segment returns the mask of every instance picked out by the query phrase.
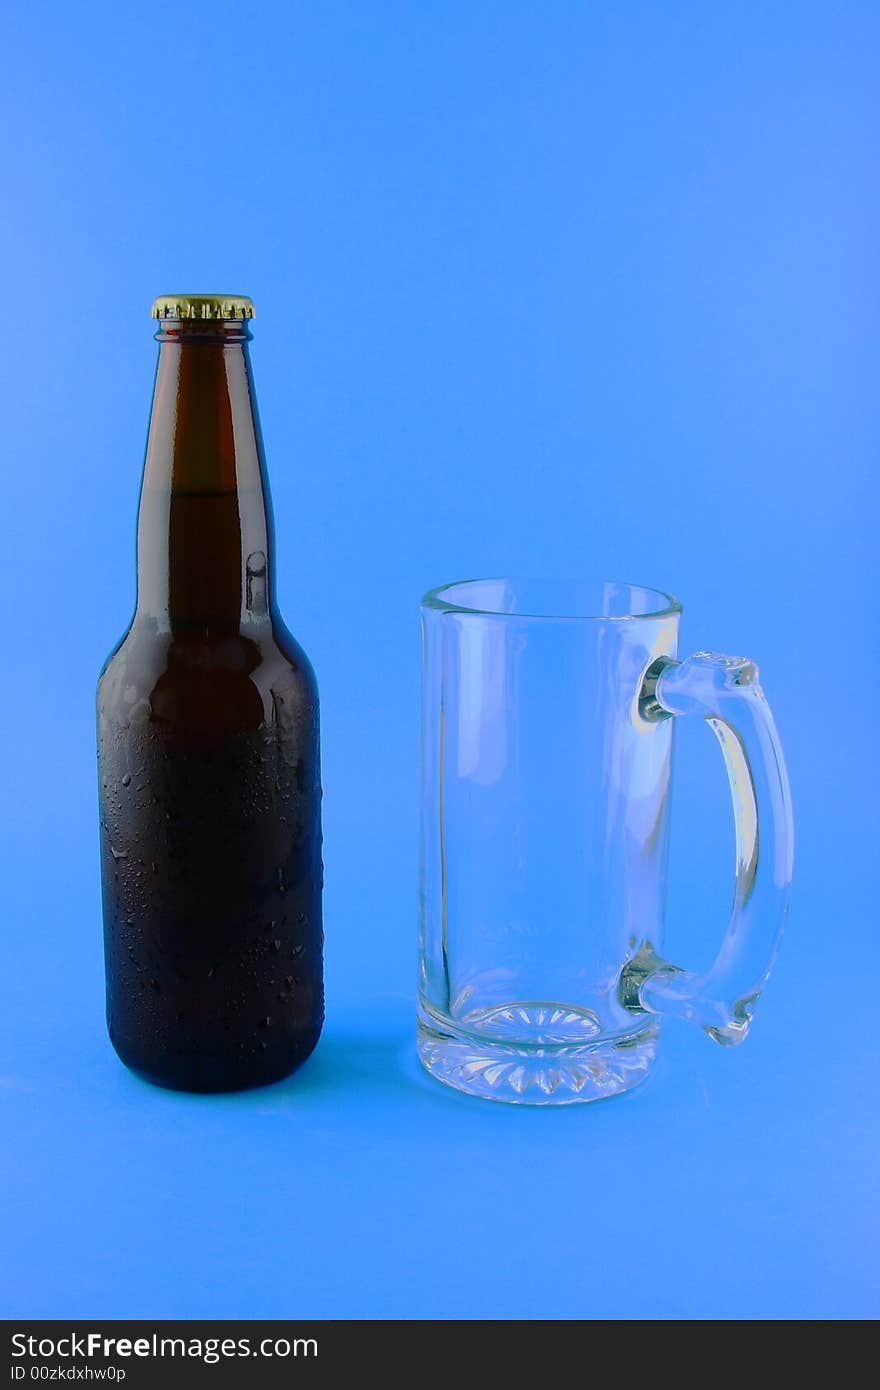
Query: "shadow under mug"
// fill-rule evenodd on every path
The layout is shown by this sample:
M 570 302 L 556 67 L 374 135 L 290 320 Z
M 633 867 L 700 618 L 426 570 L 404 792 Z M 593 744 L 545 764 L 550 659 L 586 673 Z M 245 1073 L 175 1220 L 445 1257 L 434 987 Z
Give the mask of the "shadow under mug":
M 423 599 L 422 865 L 418 1048 L 423 1065 L 438 1080 L 473 1095 L 518 1103 L 561 1104 L 601 1098 L 627 1090 L 643 1080 L 655 1059 L 661 1015 L 690 1019 L 723 1044 L 742 1042 L 775 956 L 788 903 L 793 854 L 793 833 L 787 773 L 774 722 L 752 661 L 705 652 L 677 660 L 680 604 L 663 592 L 621 583 L 569 584 L 501 579 L 460 582 L 434 590 Z M 736 834 L 736 878 L 733 910 L 714 965 L 702 975 L 679 968 L 663 956 L 663 911 L 667 857 L 671 755 L 675 717 L 695 714 L 705 720 L 719 738 L 730 781 Z

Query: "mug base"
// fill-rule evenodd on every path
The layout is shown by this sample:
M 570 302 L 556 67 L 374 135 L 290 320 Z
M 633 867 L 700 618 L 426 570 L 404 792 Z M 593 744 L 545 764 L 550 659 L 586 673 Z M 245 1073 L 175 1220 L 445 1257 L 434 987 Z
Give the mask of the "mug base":
M 636 1033 L 593 1044 L 521 1046 L 497 1043 L 448 1033 L 419 1017 L 417 1046 L 420 1061 L 431 1076 L 449 1087 L 480 1098 L 509 1103 L 533 1105 L 568 1105 L 608 1098 L 634 1088 L 646 1078 L 657 1055 L 659 1027 L 655 1017 Z

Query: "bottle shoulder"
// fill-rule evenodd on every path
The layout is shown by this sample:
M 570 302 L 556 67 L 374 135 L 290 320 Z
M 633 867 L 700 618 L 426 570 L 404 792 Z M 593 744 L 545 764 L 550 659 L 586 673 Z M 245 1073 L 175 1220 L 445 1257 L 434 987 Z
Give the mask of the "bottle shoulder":
M 149 621 L 135 622 L 108 658 L 98 680 L 98 716 L 116 722 L 144 720 L 207 731 L 214 728 L 251 729 L 278 722 L 280 713 L 297 721 L 317 722 L 317 688 L 313 669 L 301 648 L 282 623 L 268 623 L 237 631 L 216 632 L 194 629 L 162 630 Z
M 282 657 L 300 674 L 303 681 L 312 688 L 317 699 L 317 679 L 310 660 L 302 647 L 287 627 L 282 618 L 276 614 L 272 623 L 273 638 Z

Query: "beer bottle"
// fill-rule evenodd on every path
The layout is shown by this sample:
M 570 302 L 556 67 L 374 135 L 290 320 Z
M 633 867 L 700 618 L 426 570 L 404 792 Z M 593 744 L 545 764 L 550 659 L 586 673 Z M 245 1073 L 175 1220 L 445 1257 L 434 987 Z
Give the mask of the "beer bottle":
M 122 1062 L 160 1086 L 199 1091 L 233 1090 L 277 1081 L 298 1067 L 316 1046 L 323 1018 L 321 895 L 322 881 L 317 687 L 310 663 L 281 620 L 275 600 L 273 524 L 248 346 L 254 305 L 245 297 L 180 295 L 159 298 L 152 307 L 160 346 L 138 516 L 136 608 L 130 628 L 103 668 L 97 694 L 100 825 L 108 1029 Z

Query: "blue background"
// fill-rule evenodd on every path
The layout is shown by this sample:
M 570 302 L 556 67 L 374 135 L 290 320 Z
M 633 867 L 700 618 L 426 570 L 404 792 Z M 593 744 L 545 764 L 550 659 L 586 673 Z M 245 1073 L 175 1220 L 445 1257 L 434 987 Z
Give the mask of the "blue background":
M 3 896 L 4 1310 L 13 1316 L 678 1317 L 863 1317 L 877 1315 L 876 953 L 878 276 L 878 8 L 872 3 L 390 3 L 31 3 L 7 19 L 3 86 L 4 462 Z M 667 1026 L 659 1070 L 642 1091 L 599 1106 L 544 1112 L 471 1102 L 422 1078 L 412 1053 L 417 854 L 418 597 L 429 585 L 471 574 L 619 577 L 671 589 L 685 600 L 684 647 L 741 651 L 757 659 L 787 747 L 797 812 L 796 892 L 786 945 L 748 1045 L 727 1054 L 683 1026 Z M 206 1099 L 159 1093 L 126 1074 L 104 1038 L 92 708 L 96 675 L 132 610 L 134 520 L 155 352 L 147 310 L 156 292 L 215 289 L 251 293 L 258 305 L 254 357 L 280 538 L 280 606 L 320 674 L 324 730 L 328 1016 L 325 1041 L 301 1077 L 263 1093 Z M 680 730 L 671 864 L 670 952 L 693 966 L 711 953 L 729 904 L 733 833 L 720 759 L 709 734 Z

